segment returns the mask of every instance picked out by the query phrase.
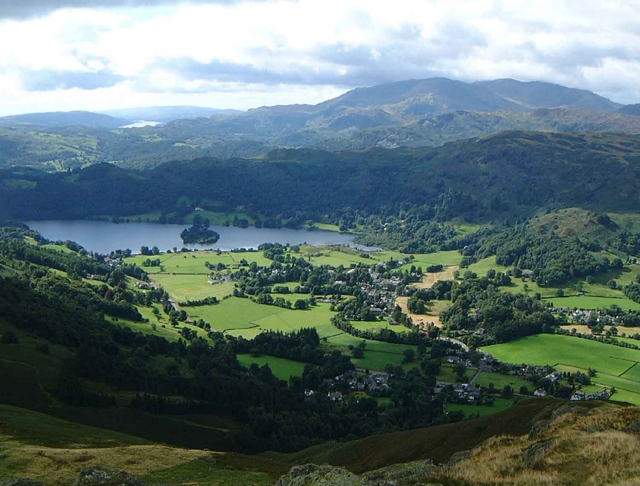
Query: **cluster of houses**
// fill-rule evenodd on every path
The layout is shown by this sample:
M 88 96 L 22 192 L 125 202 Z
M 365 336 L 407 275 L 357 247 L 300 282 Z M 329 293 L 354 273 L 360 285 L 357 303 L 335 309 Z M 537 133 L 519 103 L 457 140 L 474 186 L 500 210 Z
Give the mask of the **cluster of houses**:
M 304 390 L 305 397 L 310 398 L 314 396 L 318 393 L 325 393 L 329 400 L 337 402 L 341 402 L 352 392 L 382 392 L 389 389 L 389 375 L 384 372 L 376 372 L 365 374 L 359 373 L 355 371 L 351 371 L 330 379 L 325 379 L 320 386 L 318 390 Z

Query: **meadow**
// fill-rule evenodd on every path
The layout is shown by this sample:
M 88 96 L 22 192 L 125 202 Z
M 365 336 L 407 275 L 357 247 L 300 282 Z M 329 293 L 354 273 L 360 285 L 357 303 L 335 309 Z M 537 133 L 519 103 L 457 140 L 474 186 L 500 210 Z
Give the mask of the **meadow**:
M 272 356 L 254 356 L 250 354 L 238 354 L 237 357 L 240 364 L 247 367 L 254 363 L 261 367 L 267 364 L 276 378 L 283 380 L 288 381 L 291 376 L 301 376 L 304 370 L 305 364 L 300 362 Z
M 413 346 L 389 343 L 370 340 L 364 340 L 345 333 L 340 333 L 322 340 L 321 346 L 329 351 L 335 350 L 339 350 L 346 354 L 350 354 L 349 346 L 357 347 L 363 340 L 366 343 L 364 353 L 364 357 L 360 359 L 351 359 L 357 368 L 382 371 L 388 363 L 398 366 L 403 364 L 405 350 L 410 348 L 417 352 L 417 347 Z
M 520 339 L 509 343 L 488 346 L 482 349 L 501 361 L 509 363 L 525 363 L 537 365 L 550 365 L 564 371 L 572 371 L 579 370 L 586 373 L 589 368 L 596 369 L 597 374 L 591 381 L 595 384 L 609 387 L 613 386 L 626 393 L 614 395 L 614 399 L 619 400 L 623 399 L 632 403 L 640 405 L 640 375 L 636 366 L 640 361 L 640 350 L 625 348 L 574 337 L 559 335 L 541 334 Z
M 493 404 L 489 405 L 459 404 L 447 403 L 446 408 L 447 412 L 459 411 L 463 412 L 467 418 L 474 416 L 472 415 L 484 416 L 494 414 L 506 410 L 514 405 L 514 400 L 512 399 L 495 398 Z
M 616 298 L 612 297 L 601 297 L 589 295 L 579 296 L 559 297 L 547 298 L 545 301 L 552 302 L 555 307 L 561 307 L 571 309 L 575 308 L 582 309 L 601 309 L 616 305 L 624 310 L 640 310 L 640 303 L 635 302 L 627 298 L 621 293 L 619 294 L 623 297 Z
M 335 314 L 330 311 L 330 305 L 322 303 L 307 310 L 298 310 L 286 309 L 275 306 L 257 304 L 249 299 L 230 297 L 215 305 L 192 307 L 187 308 L 190 317 L 194 319 L 202 319 L 211 324 L 214 330 L 249 339 L 263 331 L 274 331 L 289 332 L 306 327 L 315 327 L 321 337 L 328 336 L 340 332 L 331 325 L 330 318 Z M 300 294 L 288 294 L 286 298 L 292 301 L 303 296 Z
M 533 391 L 533 384 L 517 377 L 491 372 L 482 372 L 476 382 L 477 385 L 483 387 L 488 387 L 492 382 L 496 390 L 501 390 L 506 386 L 510 386 L 517 394 L 523 386 L 527 388 L 531 391 Z

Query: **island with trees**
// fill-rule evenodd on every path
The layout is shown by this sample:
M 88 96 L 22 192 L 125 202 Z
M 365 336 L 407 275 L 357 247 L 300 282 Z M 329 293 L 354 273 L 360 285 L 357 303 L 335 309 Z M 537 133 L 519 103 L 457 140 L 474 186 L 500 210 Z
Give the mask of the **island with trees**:
M 185 244 L 214 244 L 220 239 L 220 234 L 210 228 L 210 223 L 208 219 L 200 217 L 200 214 L 193 217 L 193 225 L 189 228 L 184 229 L 181 233 L 181 238 Z

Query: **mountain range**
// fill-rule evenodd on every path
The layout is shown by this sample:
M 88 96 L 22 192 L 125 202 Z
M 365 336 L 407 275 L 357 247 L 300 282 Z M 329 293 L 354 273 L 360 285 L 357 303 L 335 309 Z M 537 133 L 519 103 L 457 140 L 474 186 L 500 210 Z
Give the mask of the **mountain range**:
M 524 82 L 508 79 L 470 83 L 442 78 L 410 80 L 351 90 L 336 98 L 314 105 L 287 105 L 255 108 L 244 112 L 184 106 L 113 110 L 100 114 L 81 112 L 32 114 L 0 118 L 0 166 L 29 165 L 50 171 L 80 167 L 105 162 L 138 169 L 151 168 L 166 162 L 204 157 L 254 157 L 278 148 L 306 147 L 332 151 L 354 150 L 377 147 L 383 148 L 437 146 L 453 141 L 509 130 L 534 130 L 538 131 L 640 133 L 638 105 L 623 106 L 591 92 L 543 82 Z M 129 129 L 119 128 L 138 120 L 163 122 L 160 126 Z

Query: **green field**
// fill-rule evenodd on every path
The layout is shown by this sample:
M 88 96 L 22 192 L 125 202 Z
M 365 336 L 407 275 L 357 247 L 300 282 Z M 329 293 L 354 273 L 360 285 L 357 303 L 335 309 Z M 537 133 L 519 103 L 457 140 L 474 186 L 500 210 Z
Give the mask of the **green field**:
M 278 378 L 282 380 L 288 381 L 291 376 L 302 376 L 303 370 L 304 372 L 305 363 L 295 361 L 277 357 L 269 356 L 253 356 L 249 354 L 238 354 L 237 357 L 240 364 L 247 367 L 254 363 L 261 366 L 268 364 L 273 374 Z
M 359 368 L 379 371 L 383 370 L 387 364 L 402 365 L 405 350 L 410 348 L 417 352 L 417 347 L 413 346 L 369 340 L 365 340 L 366 344 L 363 359 L 352 359 L 352 362 Z M 354 346 L 358 346 L 363 340 L 345 333 L 341 333 L 330 337 L 321 345 L 328 350 L 339 350 L 348 355 L 350 354 L 349 345 Z
M 598 297 L 585 295 L 583 296 L 557 297 L 546 299 L 547 301 L 552 302 L 555 307 L 562 307 L 570 309 L 576 308 L 583 309 L 600 309 L 607 308 L 614 304 L 625 310 L 640 310 L 640 304 L 629 299 L 623 296 L 622 292 L 618 292 L 621 297 L 619 298 L 607 297 Z
M 233 294 L 234 284 L 231 282 L 224 282 L 220 283 L 210 280 L 207 275 L 187 275 L 179 274 L 175 275 L 163 274 L 156 274 L 151 276 L 152 280 L 163 288 L 175 301 L 182 302 L 188 300 L 197 300 L 215 296 L 220 300 L 226 296 Z M 214 283 L 209 284 L 210 281 Z
M 534 387 L 532 383 L 526 381 L 516 377 L 497 373 L 487 372 L 482 372 L 475 383 L 479 386 L 484 387 L 489 386 L 490 382 L 494 384 L 495 389 L 501 390 L 507 385 L 514 389 L 517 394 L 523 385 L 525 387 L 532 391 Z
M 262 252 L 258 251 L 242 252 L 220 252 L 215 251 L 200 251 L 169 253 L 164 253 L 149 256 L 143 255 L 137 255 L 126 259 L 126 263 L 134 263 L 143 268 L 149 273 L 186 274 L 198 274 L 207 275 L 212 272 L 205 265 L 206 262 L 216 265 L 222 263 L 231 267 L 237 266 L 243 259 L 250 263 L 255 261 L 259 266 L 268 266 L 273 262 L 264 257 Z M 148 259 L 160 259 L 163 268 L 157 267 L 142 267 L 142 263 Z
M 408 270 L 413 265 L 422 267 L 425 272 L 427 267 L 431 265 L 441 264 L 444 266 L 452 266 L 461 264 L 462 255 L 457 251 L 454 250 L 450 251 L 443 251 L 427 254 L 418 254 L 410 255 L 414 257 L 411 262 L 400 268 Z
M 340 332 L 331 325 L 330 319 L 334 314 L 330 309 L 329 304 L 320 304 L 309 310 L 292 310 L 274 306 L 257 304 L 249 299 L 231 297 L 216 305 L 193 307 L 187 308 L 190 317 L 194 319 L 202 319 L 210 323 L 216 331 L 225 331 L 234 336 L 242 336 L 249 339 L 266 330 L 289 332 L 303 328 L 315 327 L 321 337 L 328 336 Z M 293 300 L 302 297 L 298 294 L 289 294 L 286 299 Z
M 573 369 L 579 369 L 585 372 L 590 368 L 597 369 L 597 376 L 591 380 L 596 384 L 607 386 L 614 386 L 625 393 L 624 399 L 640 406 L 640 380 L 638 380 L 638 371 L 635 365 L 640 362 L 640 351 L 573 337 L 559 335 L 541 334 L 520 339 L 509 343 L 489 346 L 482 349 L 505 363 L 525 363 L 537 365 L 550 365 L 564 370 Z M 616 400 L 621 400 L 622 394 L 614 395 Z
M 492 405 L 455 404 L 447 403 L 446 408 L 448 412 L 457 411 L 461 411 L 468 417 L 475 413 L 481 416 L 489 415 L 503 411 L 513 406 L 514 402 L 512 399 L 508 399 L 496 398 Z

